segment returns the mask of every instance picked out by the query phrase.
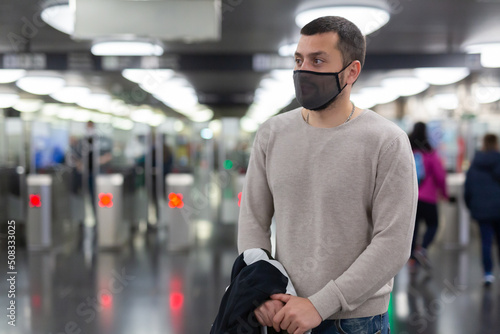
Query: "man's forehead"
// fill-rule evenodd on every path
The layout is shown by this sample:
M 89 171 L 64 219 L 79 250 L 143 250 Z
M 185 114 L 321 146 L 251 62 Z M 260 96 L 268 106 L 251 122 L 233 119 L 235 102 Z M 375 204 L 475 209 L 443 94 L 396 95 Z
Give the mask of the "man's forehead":
M 308 53 L 306 54 L 312 53 L 316 54 L 323 53 L 328 54 L 338 50 L 337 46 L 338 36 L 335 32 L 327 32 L 329 33 L 324 33 L 312 35 L 301 35 L 297 47 L 297 52 L 301 54 Z

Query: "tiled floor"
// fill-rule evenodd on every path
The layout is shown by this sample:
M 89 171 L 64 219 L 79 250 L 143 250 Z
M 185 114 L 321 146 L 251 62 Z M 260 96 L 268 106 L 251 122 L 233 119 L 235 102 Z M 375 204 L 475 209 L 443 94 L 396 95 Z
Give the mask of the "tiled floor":
M 137 234 L 127 246 L 115 251 L 96 251 L 85 243 L 72 252 L 28 252 L 20 247 L 17 252 L 16 313 L 16 327 L 7 325 L 7 282 L 5 278 L 0 283 L 0 300 L 1 310 L 0 333 L 15 334 L 85 333 L 92 334 L 186 334 L 208 333 L 217 311 L 220 300 L 228 283 L 232 264 L 237 254 L 234 243 L 215 240 L 203 245 L 198 245 L 189 252 L 168 252 L 154 233 Z M 445 250 L 438 243 L 431 248 L 430 257 L 434 264 L 432 274 L 421 270 L 415 275 L 410 275 L 406 267 L 397 276 L 389 312 L 393 334 L 443 334 L 500 333 L 500 280 L 487 289 L 482 286 L 482 275 L 477 241 L 474 236 L 468 248 L 461 250 Z M 6 273 L 5 237 L 1 237 L 0 273 Z

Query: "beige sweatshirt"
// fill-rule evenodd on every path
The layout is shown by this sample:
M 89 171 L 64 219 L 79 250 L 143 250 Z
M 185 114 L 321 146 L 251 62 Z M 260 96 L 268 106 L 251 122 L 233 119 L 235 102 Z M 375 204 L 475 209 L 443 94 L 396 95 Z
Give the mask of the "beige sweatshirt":
M 300 108 L 271 118 L 262 124 L 257 133 L 251 155 L 242 197 L 238 229 L 238 248 L 240 253 L 251 248 L 264 248 L 271 252 L 270 227 L 272 216 L 276 221 L 276 258 L 287 270 L 299 296 L 309 298 L 323 319 L 355 318 L 377 315 L 387 311 L 394 277 L 409 258 L 416 208 L 418 190 L 413 156 L 406 133 L 391 122 L 370 110 L 365 110 L 353 120 L 334 128 L 316 128 L 303 121 Z

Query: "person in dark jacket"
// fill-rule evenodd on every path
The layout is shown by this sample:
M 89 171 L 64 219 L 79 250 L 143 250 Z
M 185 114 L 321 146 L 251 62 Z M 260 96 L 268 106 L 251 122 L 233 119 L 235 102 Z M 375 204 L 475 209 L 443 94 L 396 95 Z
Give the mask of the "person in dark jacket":
M 466 175 L 465 188 L 465 202 L 473 218 L 479 223 L 482 245 L 482 258 L 484 273 L 484 284 L 489 285 L 494 281 L 492 257 L 492 238 L 496 236 L 499 255 L 500 259 L 500 154 L 498 151 L 498 139 L 496 135 L 492 134 L 486 134 L 483 139 L 483 145 L 482 150 L 477 152 L 469 169 Z

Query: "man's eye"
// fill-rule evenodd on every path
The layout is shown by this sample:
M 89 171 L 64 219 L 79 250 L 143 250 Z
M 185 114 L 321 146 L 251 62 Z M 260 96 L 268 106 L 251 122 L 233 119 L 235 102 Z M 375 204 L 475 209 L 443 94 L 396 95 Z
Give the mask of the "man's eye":
M 323 60 L 319 59 L 315 59 L 314 62 L 315 64 L 319 64 L 323 62 Z
M 296 58 L 295 61 L 296 64 L 300 64 L 301 63 L 301 59 Z

